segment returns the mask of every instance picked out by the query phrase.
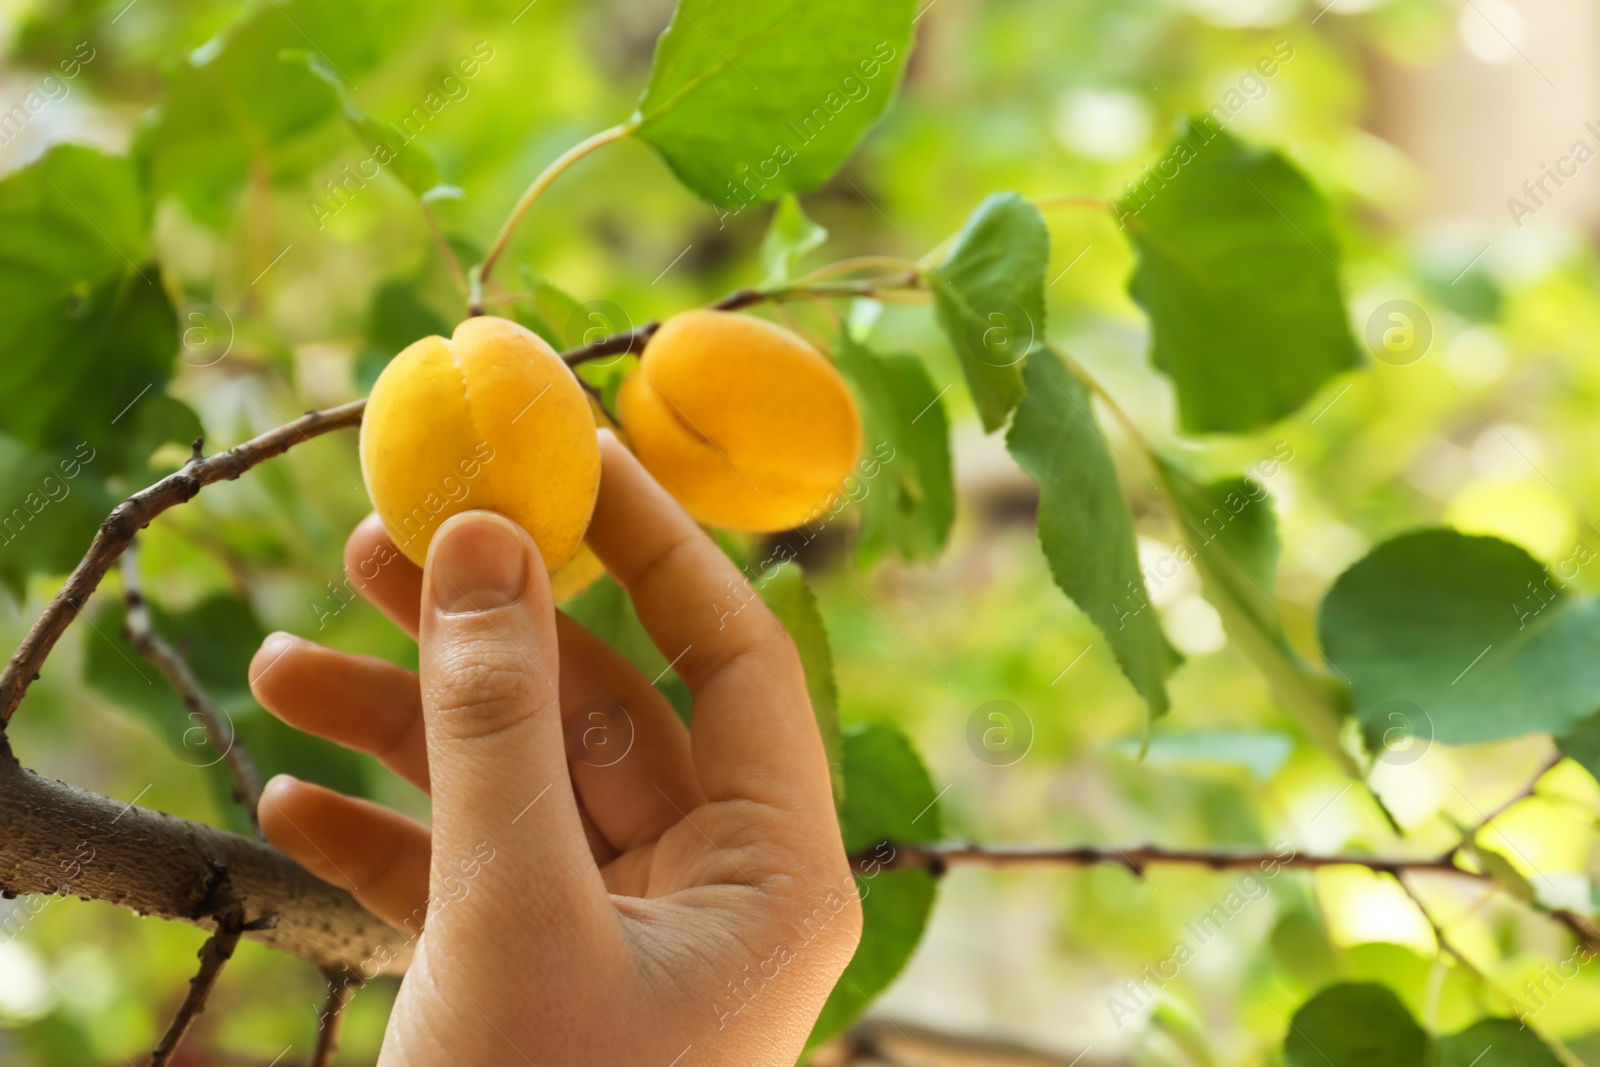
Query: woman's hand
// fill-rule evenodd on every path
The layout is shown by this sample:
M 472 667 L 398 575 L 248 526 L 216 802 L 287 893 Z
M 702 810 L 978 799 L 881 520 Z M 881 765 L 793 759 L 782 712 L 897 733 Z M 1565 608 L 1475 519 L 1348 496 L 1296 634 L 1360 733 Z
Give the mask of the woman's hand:
M 356 528 L 347 547 L 347 567 L 365 596 L 420 642 L 420 674 L 275 633 L 251 664 L 252 688 L 263 705 L 291 725 L 371 754 L 434 798 L 432 829 L 374 804 L 282 776 L 269 783 L 259 809 L 263 830 L 277 847 L 409 933 L 426 925 L 388 1026 L 380 1064 L 397 1065 L 622 1064 L 661 1067 L 792 1064 L 860 937 L 861 912 L 834 814 L 827 763 L 794 645 L 773 615 L 747 590 L 730 613 L 730 591 L 743 589 L 744 577 L 609 432 L 602 431 L 603 475 L 589 543 L 632 599 L 643 625 L 693 693 L 692 733 L 654 686 L 615 651 L 553 608 L 545 568 L 533 541 L 513 523 L 483 511 L 456 516 L 438 530 L 422 572 L 402 557 L 373 518 Z

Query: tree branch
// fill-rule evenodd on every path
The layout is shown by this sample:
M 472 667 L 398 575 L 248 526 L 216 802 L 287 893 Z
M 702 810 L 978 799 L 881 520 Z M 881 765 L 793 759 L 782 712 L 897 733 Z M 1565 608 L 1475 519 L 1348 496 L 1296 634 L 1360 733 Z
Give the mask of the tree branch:
M 273 929 L 245 929 L 245 936 L 323 967 L 349 969 L 364 978 L 403 973 L 411 957 L 412 941 L 361 906 L 349 893 L 323 882 L 271 846 L 256 840 L 123 802 L 42 777 L 20 766 L 0 741 L 0 895 L 59 894 L 106 902 L 146 915 L 187 922 L 210 930 L 216 927 L 219 887 L 225 884 L 252 913 L 277 917 Z
M 262 791 L 260 775 L 242 743 L 227 722 L 227 716 L 209 697 L 190 670 L 184 658 L 154 630 L 150 609 L 139 582 L 137 538 L 128 542 L 121 560 L 125 605 L 125 636 L 140 655 L 160 671 L 183 700 L 191 715 L 200 725 L 210 743 L 226 762 L 235 782 L 234 796 L 245 810 L 256 837 L 262 838 L 258 809 Z
M 269 928 L 275 922 L 270 917 L 247 923 L 243 917 L 243 908 L 233 900 L 217 917 L 217 929 L 199 950 L 200 967 L 195 977 L 190 980 L 189 989 L 167 1030 L 152 1052 L 148 1067 L 166 1067 L 184 1037 L 203 1011 L 223 967 L 231 958 L 243 933 L 250 928 Z
M 319 1029 L 315 1047 L 309 1067 L 330 1067 L 338 1050 L 345 1009 L 359 984 L 359 979 L 349 972 L 340 970 L 329 970 L 324 972 L 328 983 L 327 997 L 319 1017 Z
M 186 466 L 119 504 L 101 526 L 82 560 L 22 641 L 0 676 L 0 727 L 8 722 L 52 649 L 138 531 L 163 512 L 194 497 L 205 485 L 238 478 L 245 471 L 303 441 L 336 429 L 358 425 L 366 400 L 360 400 L 331 409 L 311 412 L 240 445 L 207 458 L 191 460 Z
M 809 299 L 843 297 L 874 298 L 890 292 L 900 292 L 919 289 L 921 276 L 917 271 L 912 270 L 886 279 L 852 282 L 801 284 L 786 288 L 768 290 L 748 289 L 737 290 L 708 306 L 711 310 L 734 311 L 769 302 L 780 302 Z M 653 320 L 631 330 L 612 335 L 563 354 L 563 359 L 571 366 L 610 355 L 640 352 L 661 325 L 660 321 Z
M 854 867 L 862 873 L 884 870 L 921 870 L 940 878 L 954 865 L 996 868 L 1030 865 L 1083 866 L 1116 864 L 1139 876 L 1148 866 L 1175 865 L 1221 870 L 1265 869 L 1274 865 L 1285 869 L 1312 870 L 1335 866 L 1358 866 L 1395 875 L 1408 871 L 1446 873 L 1487 882 L 1487 875 L 1457 867 L 1450 856 L 1391 858 L 1351 855 L 1312 855 L 1295 852 L 1241 852 L 1168 849 L 1155 846 L 1118 847 L 988 846 L 973 844 L 910 844 L 884 842 L 851 856 Z

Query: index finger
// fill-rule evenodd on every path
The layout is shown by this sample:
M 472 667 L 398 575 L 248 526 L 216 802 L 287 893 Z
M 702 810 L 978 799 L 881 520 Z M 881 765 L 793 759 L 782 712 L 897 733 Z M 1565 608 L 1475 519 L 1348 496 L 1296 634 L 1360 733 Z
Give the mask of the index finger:
M 628 591 L 643 626 L 694 694 L 690 746 L 704 793 L 712 800 L 740 797 L 787 807 L 798 801 L 832 810 L 831 788 L 826 757 L 794 643 L 748 579 L 609 431 L 601 431 L 602 478 L 588 540 L 615 579 Z

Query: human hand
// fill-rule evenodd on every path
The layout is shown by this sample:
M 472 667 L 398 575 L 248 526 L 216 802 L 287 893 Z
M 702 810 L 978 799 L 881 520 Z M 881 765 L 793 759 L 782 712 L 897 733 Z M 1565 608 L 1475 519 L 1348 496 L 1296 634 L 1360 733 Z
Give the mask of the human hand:
M 485 511 L 456 516 L 439 528 L 423 571 L 402 558 L 374 518 L 359 525 L 346 547 L 347 566 L 366 597 L 420 642 L 420 674 L 275 633 L 251 663 L 252 688 L 263 705 L 291 725 L 370 754 L 433 797 L 432 830 L 389 809 L 281 775 L 268 784 L 259 809 L 263 831 L 284 852 L 403 929 L 426 923 L 389 1023 L 380 1060 L 383 1067 L 492 1064 L 792 1065 L 860 937 L 861 911 L 834 813 L 827 761 L 793 642 L 758 598 L 733 615 L 717 609 L 740 572 L 609 432 L 602 431 L 603 479 L 588 542 L 631 597 L 645 629 L 694 694 L 691 732 L 659 691 L 619 654 L 552 606 L 546 569 L 532 540 L 518 526 Z M 629 737 L 633 743 L 621 759 L 585 739 Z

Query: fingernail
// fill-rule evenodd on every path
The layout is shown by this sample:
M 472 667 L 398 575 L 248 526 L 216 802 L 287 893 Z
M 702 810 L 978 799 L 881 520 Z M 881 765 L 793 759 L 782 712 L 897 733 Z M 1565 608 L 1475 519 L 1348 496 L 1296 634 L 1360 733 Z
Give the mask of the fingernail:
M 278 662 L 296 643 L 296 637 L 282 631 L 275 631 L 265 638 L 257 652 L 252 658 L 249 668 L 250 681 L 254 682 L 271 670 Z
M 475 511 L 453 517 L 439 531 L 432 546 L 431 579 L 435 602 L 445 614 L 459 614 L 483 611 L 508 605 L 519 599 L 526 583 L 527 567 L 523 542 L 509 520 L 489 512 Z

